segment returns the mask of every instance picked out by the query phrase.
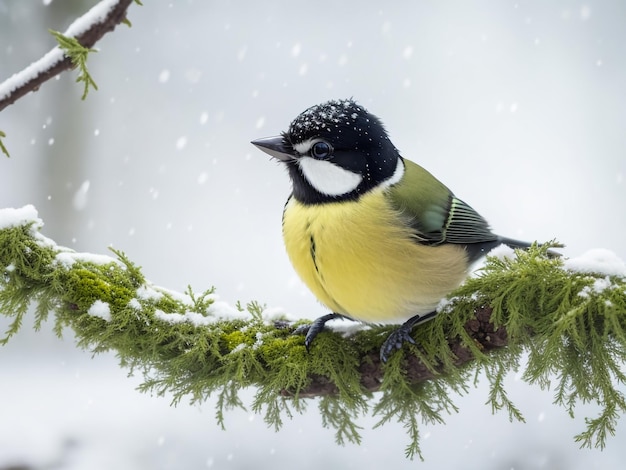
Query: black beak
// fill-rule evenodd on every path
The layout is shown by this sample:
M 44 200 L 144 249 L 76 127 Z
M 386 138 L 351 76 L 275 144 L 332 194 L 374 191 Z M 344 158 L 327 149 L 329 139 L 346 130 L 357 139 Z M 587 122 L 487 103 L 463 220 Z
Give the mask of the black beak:
M 267 154 L 282 161 L 289 161 L 295 159 L 291 146 L 286 145 L 282 136 L 274 136 L 253 140 L 251 143 Z

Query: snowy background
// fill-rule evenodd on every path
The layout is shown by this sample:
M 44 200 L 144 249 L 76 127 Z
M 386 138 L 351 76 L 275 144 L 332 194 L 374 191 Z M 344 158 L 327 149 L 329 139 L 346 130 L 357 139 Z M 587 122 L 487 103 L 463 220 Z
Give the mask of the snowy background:
M 382 118 L 402 155 L 424 165 L 489 220 L 497 233 L 532 240 L 558 239 L 568 245 L 565 254 L 574 257 L 593 247 L 608 248 L 625 259 L 626 141 L 626 4 L 620 0 L 596 2 L 484 1 L 410 2 L 267 1 L 263 2 L 150 0 L 129 9 L 133 28 L 122 26 L 101 41 L 88 66 L 100 89 L 81 102 L 75 73 L 67 73 L 0 113 L 0 123 L 12 159 L 0 158 L 0 208 L 34 204 L 46 224 L 44 234 L 76 250 L 107 254 L 109 244 L 125 251 L 154 283 L 173 289 L 217 287 L 222 300 L 229 302 L 256 300 L 311 319 L 325 313 L 296 278 L 285 255 L 280 234 L 281 209 L 290 189 L 285 171 L 248 143 L 251 139 L 280 133 L 301 110 L 326 99 L 352 97 Z M 399 424 L 371 431 L 374 420 L 363 418 L 363 445 L 335 446 L 332 431 L 323 429 L 314 403 L 277 433 L 267 429 L 260 417 L 241 410 L 227 415 L 227 432 L 215 425 L 213 402 L 172 408 L 167 397 L 151 397 L 134 390 L 141 380 L 118 368 L 113 354 L 95 356 L 75 349 L 70 331 L 59 341 L 47 326 L 37 334 L 27 325 L 7 346 L 0 348 L 0 468 L 79 469 L 302 468 L 367 468 L 384 465 L 395 468 L 536 469 L 618 468 L 626 459 L 626 426 L 622 420 L 604 452 L 579 449 L 572 436 L 584 429 L 583 417 L 597 414 L 594 407 L 579 407 L 575 420 L 551 404 L 553 397 L 510 377 L 509 392 L 528 422 L 510 424 L 505 414 L 491 415 L 484 383 L 456 402 L 461 410 L 443 425 L 422 426 L 424 462 L 407 462 L 402 455 L 408 438 Z M 94 3 L 78 1 L 0 0 L 0 82 L 54 47 L 48 29 L 63 30 Z M 1 331 L 9 323 L 0 316 Z

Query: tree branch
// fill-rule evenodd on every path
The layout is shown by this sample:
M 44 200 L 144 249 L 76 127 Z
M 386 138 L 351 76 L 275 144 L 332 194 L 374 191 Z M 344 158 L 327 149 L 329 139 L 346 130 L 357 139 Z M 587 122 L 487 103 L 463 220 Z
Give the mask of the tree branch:
M 442 415 L 456 410 L 452 396 L 467 393 L 477 371 L 484 371 L 490 385 L 489 402 L 493 410 L 505 409 L 511 419 L 523 420 L 522 414 L 509 399 L 502 383 L 505 374 L 522 369 L 522 380 L 555 391 L 555 402 L 572 414 L 577 403 L 594 402 L 602 409 L 599 416 L 586 420 L 587 428 L 575 437 L 584 446 L 605 446 L 607 436 L 614 434 L 617 420 L 626 410 L 626 401 L 619 387 L 626 383 L 626 266 L 606 250 L 574 261 L 546 257 L 549 244 L 507 257 L 488 257 L 485 267 L 456 291 L 434 319 L 414 330 L 413 336 L 419 346 L 407 345 L 382 365 L 377 352 L 392 327 L 364 327 L 345 335 L 333 330 L 320 333 L 307 354 L 302 336 L 292 334 L 299 323 L 273 315 L 257 303 L 235 308 L 219 302 L 211 289 L 199 295 L 189 290 L 183 295 L 151 284 L 125 255 L 116 251 L 117 258 L 76 252 L 57 245 L 39 232 L 42 223 L 32 205 L 21 209 L 0 209 L 0 313 L 13 318 L 2 344 L 17 332 L 30 305 L 34 303 L 36 328 L 53 313 L 58 335 L 67 326 L 75 332 L 79 347 L 96 352 L 114 350 L 123 366 L 141 370 L 145 378 L 141 390 L 199 401 L 216 394 L 218 423 L 223 424 L 227 408 L 243 406 L 238 391 L 252 386 L 256 391 L 252 411 L 263 413 L 267 423 L 278 428 L 284 417 L 306 408 L 306 397 L 317 397 L 323 425 L 335 428 L 337 442 L 360 441 L 356 419 L 368 413 L 380 418 L 379 425 L 398 420 L 406 427 L 409 441 L 407 456 L 419 455 L 419 422 L 443 422 Z
M 485 354 L 490 354 L 493 350 L 506 346 L 508 342 L 507 332 L 504 326 L 495 327 L 491 320 L 492 308 L 485 306 L 480 306 L 474 310 L 473 315 L 465 324 L 465 330 L 469 338 L 475 341 L 480 350 Z M 364 355 L 357 370 L 360 376 L 360 381 L 363 391 L 376 392 L 380 390 L 384 377 L 384 366 L 380 361 L 378 349 Z M 425 381 L 435 379 L 446 372 L 442 363 L 433 369 L 429 367 L 415 355 L 408 355 L 404 366 L 407 380 L 411 384 L 415 385 Z M 303 389 L 299 391 L 299 398 L 310 398 L 329 395 L 334 397 L 340 393 L 337 386 L 325 376 L 316 375 L 311 377 L 310 383 Z M 475 358 L 470 348 L 466 347 L 460 337 L 454 337 L 449 340 L 448 346 L 455 359 L 453 362 L 454 366 L 459 367 L 471 362 Z M 294 397 L 293 391 L 282 390 L 281 395 L 288 397 Z
M 29 92 L 38 90 L 43 83 L 64 71 L 74 68 L 76 64 L 57 46 L 40 59 L 21 71 L 15 74 L 0 84 L 0 111 L 10 105 Z M 126 21 L 127 9 L 134 0 L 103 0 L 72 24 L 63 35 L 70 38 L 75 38 L 85 49 L 90 49 L 107 33 L 114 30 L 117 25 Z

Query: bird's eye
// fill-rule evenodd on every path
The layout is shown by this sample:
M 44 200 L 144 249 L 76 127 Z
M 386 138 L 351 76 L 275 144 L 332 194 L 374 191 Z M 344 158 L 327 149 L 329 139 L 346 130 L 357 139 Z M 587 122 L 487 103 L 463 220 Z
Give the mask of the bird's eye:
M 314 144 L 311 148 L 311 157 L 318 159 L 322 159 L 326 158 L 330 155 L 331 151 L 331 146 L 327 142 L 323 141 L 319 141 Z

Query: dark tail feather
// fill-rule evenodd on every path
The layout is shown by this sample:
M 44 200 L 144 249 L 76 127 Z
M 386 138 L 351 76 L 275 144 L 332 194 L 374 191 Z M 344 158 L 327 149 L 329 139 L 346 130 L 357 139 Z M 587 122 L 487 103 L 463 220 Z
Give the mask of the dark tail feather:
M 498 244 L 504 244 L 512 248 L 518 248 L 526 250 L 534 244 L 509 238 L 498 236 Z M 547 253 L 549 257 L 559 257 L 563 255 L 555 251 L 550 249 Z M 556 248 L 563 248 L 565 245 L 557 243 L 558 244 L 551 244 Z M 540 247 L 544 244 L 538 244 Z
M 498 239 L 498 243 L 500 244 L 504 244 L 512 248 L 516 248 L 527 249 L 531 247 L 533 243 L 524 242 L 526 241 L 521 241 L 505 237 L 500 237 L 499 235 Z
M 474 262 L 486 255 L 494 248 L 502 244 L 504 244 L 512 248 L 527 249 L 531 247 L 533 243 L 526 242 L 499 236 L 496 239 L 489 241 L 464 245 L 469 258 L 470 263 Z M 561 254 L 549 248 L 547 255 L 552 258 L 556 258 L 562 256 Z M 552 243 L 550 244 L 556 248 L 561 248 L 565 245 Z

